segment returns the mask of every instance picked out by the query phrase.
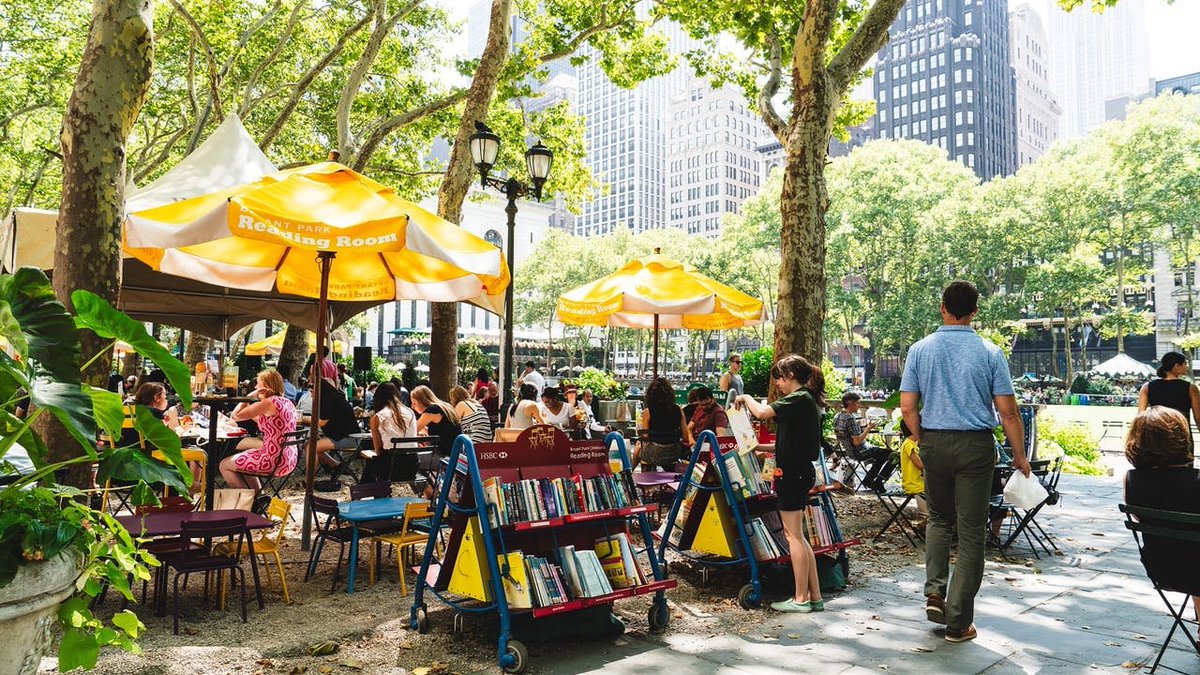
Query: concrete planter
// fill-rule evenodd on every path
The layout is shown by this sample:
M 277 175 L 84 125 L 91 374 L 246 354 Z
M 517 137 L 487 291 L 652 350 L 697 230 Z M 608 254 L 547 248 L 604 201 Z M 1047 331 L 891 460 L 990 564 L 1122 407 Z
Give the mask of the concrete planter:
M 18 675 L 32 675 L 37 672 L 42 657 L 51 646 L 50 626 L 56 621 L 55 613 L 60 603 L 72 594 L 81 571 L 78 558 L 73 555 L 61 554 L 55 558 L 41 563 L 32 563 L 21 566 L 12 582 L 0 589 L 0 634 L 3 638 L 0 648 L 0 673 Z

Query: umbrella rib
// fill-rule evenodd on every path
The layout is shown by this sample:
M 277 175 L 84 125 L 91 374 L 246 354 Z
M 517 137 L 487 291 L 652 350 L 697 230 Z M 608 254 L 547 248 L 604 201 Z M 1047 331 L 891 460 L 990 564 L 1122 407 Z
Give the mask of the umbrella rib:
M 308 300 L 298 297 L 259 297 L 228 293 L 228 289 L 222 289 L 226 291 L 222 297 L 233 300 L 242 300 L 258 302 L 269 301 L 274 304 L 281 302 L 286 303 L 307 305 L 316 304 L 316 299 Z M 211 293 L 183 290 L 168 290 L 136 286 L 122 286 L 121 291 L 150 292 L 192 297 L 211 297 Z

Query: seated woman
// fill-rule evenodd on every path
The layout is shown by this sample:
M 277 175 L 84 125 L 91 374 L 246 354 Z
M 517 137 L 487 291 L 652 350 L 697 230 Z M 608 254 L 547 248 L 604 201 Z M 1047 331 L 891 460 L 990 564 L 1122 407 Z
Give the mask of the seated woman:
M 139 446 L 148 451 L 154 449 L 144 444 L 138 430 L 131 425 L 134 413 L 133 406 L 140 405 L 146 407 L 152 415 L 163 421 L 165 425 L 172 429 L 178 427 L 178 418 L 175 408 L 169 406 L 165 387 L 161 384 L 148 382 L 140 385 L 137 389 L 130 402 L 128 424 L 122 428 L 122 433 L 116 447 L 130 447 Z
M 298 415 L 293 403 L 283 395 L 284 389 L 282 377 L 275 370 L 264 370 L 257 375 L 256 387 L 250 397 L 260 399 L 255 403 L 239 403 L 231 413 L 231 419 L 236 422 L 253 419 L 257 424 L 262 436 L 241 439 L 237 447 L 241 452 L 223 459 L 220 463 L 220 471 L 227 484 L 233 488 L 250 488 L 257 492 L 261 490 L 260 475 L 285 476 L 293 471 L 297 463 L 297 450 L 295 446 L 283 446 L 284 435 L 295 430 Z
M 384 382 L 374 390 L 371 407 L 373 412 L 369 422 L 373 450 L 361 453 L 367 463 L 362 482 L 370 482 L 377 479 L 391 479 L 391 470 L 395 465 L 395 458 L 386 458 L 384 452 L 392 448 L 392 438 L 411 438 L 417 436 L 416 413 L 402 403 L 399 390 L 390 382 Z M 408 468 L 404 470 L 410 473 L 415 465 L 415 460 L 407 458 Z
M 536 401 L 537 390 L 534 385 L 526 383 L 521 385 L 518 394 L 518 399 L 509 411 L 506 423 L 506 428 L 522 430 L 538 424 L 544 424 L 540 407 Z
M 680 406 L 676 404 L 672 386 L 665 378 L 657 377 L 648 385 L 644 399 L 645 406 L 639 419 L 639 443 L 633 454 L 632 464 L 653 467 L 660 467 L 664 470 L 671 470 L 683 455 L 682 443 L 689 447 L 695 443 Z
M 462 432 L 461 422 L 452 405 L 439 399 L 428 386 L 421 385 L 414 388 L 410 394 L 413 407 L 418 416 L 416 423 L 417 433 L 421 435 L 436 436 L 438 440 L 437 449 L 429 464 L 422 468 L 432 475 L 436 475 L 441 458 L 449 456 L 453 449 L 454 442 Z M 436 488 L 432 485 L 427 485 L 423 494 L 424 498 L 431 499 Z
M 336 451 L 357 449 L 359 443 L 350 435 L 359 432 L 359 427 L 353 408 L 346 398 L 343 390 L 335 384 L 337 372 L 328 359 L 324 359 L 319 364 L 314 360 L 311 374 L 313 381 L 320 385 L 320 401 L 318 415 L 318 422 L 321 434 L 316 446 L 319 460 L 327 469 L 335 469 L 341 464 L 341 458 Z M 311 424 L 311 418 L 302 417 L 301 422 Z
M 566 402 L 558 388 L 548 386 L 542 390 L 540 411 L 543 423 L 555 426 L 566 431 L 578 425 L 574 412 L 574 408 Z
M 487 443 L 492 441 L 493 435 L 491 421 L 487 411 L 481 402 L 473 398 L 465 388 L 460 386 L 455 386 L 449 392 L 450 402 L 454 407 L 455 412 L 460 419 L 462 432 L 469 436 L 473 443 Z
M 695 396 L 695 404 L 688 426 L 694 437 L 705 430 L 712 431 L 717 437 L 731 436 L 730 424 L 727 413 L 723 407 L 715 401 L 712 390 L 706 386 L 699 386 L 689 392 L 689 397 Z
M 1200 474 L 1193 466 L 1190 427 L 1187 419 L 1179 411 L 1163 406 L 1152 406 L 1137 415 L 1132 422 L 1126 441 L 1125 455 L 1134 468 L 1127 472 L 1125 478 L 1125 500 L 1128 505 L 1186 513 L 1200 513 Z M 1156 581 L 1161 585 L 1177 588 L 1195 587 L 1197 583 L 1196 562 L 1200 557 L 1200 544 L 1174 541 L 1159 542 L 1153 535 L 1145 535 L 1142 559 L 1148 569 L 1156 569 Z M 1192 596 L 1194 611 L 1200 621 L 1200 596 Z

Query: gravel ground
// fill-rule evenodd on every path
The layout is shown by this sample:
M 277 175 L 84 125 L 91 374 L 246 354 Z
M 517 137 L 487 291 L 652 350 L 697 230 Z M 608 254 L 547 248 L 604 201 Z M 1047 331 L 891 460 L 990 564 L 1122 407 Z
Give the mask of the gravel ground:
M 181 608 L 181 635 L 172 635 L 170 616 L 154 618 L 146 608 L 138 613 L 148 629 L 140 642 L 144 653 L 137 656 L 111 651 L 103 654 L 96 672 L 124 675 L 264 674 L 269 675 L 366 673 L 378 675 L 495 672 L 497 621 L 494 614 L 465 615 L 462 632 L 452 631 L 453 613 L 435 600 L 429 600 L 431 632 L 423 635 L 407 629 L 412 587 L 407 597 L 400 594 L 394 559 L 388 559 L 375 586 L 367 586 L 365 552 L 355 594 L 331 593 L 332 553 L 327 547 L 325 559 L 314 581 L 302 582 L 307 555 L 299 547 L 299 525 L 291 523 L 282 552 L 293 605 L 284 605 L 278 590 L 264 588 L 265 612 L 256 608 L 251 594 L 249 624 L 240 623 L 235 602 L 222 612 L 202 602 L 199 578 L 187 589 Z M 706 580 L 696 564 L 672 556 L 670 569 L 680 586 L 667 594 L 673 616 L 668 632 L 706 636 L 732 632 L 744 634 L 762 624 L 764 610 L 745 611 L 736 604 L 736 591 L 747 581 L 745 568 L 713 570 Z M 920 555 L 894 528 L 883 538 L 852 548 L 847 593 L 853 593 L 857 580 L 888 575 L 900 568 L 920 563 Z M 870 537 L 887 518 L 873 496 L 862 494 L 835 496 L 842 531 L 849 537 Z M 589 643 L 569 641 L 541 645 L 529 644 L 532 674 L 539 672 L 538 663 L 553 663 L 555 654 L 584 649 L 604 651 L 623 639 L 611 637 Z M 645 636 L 649 631 L 646 614 L 653 596 L 641 596 L 616 603 L 614 611 L 626 624 L 626 635 Z M 784 597 L 790 589 L 790 572 L 784 570 L 764 577 L 766 601 Z M 309 656 L 309 647 L 328 640 L 339 645 L 336 654 Z M 302 493 L 288 494 L 298 521 Z M 54 658 L 43 661 L 43 672 L 54 672 Z M 119 605 L 111 599 L 99 612 L 112 611 Z M 345 487 L 338 499 L 348 499 Z

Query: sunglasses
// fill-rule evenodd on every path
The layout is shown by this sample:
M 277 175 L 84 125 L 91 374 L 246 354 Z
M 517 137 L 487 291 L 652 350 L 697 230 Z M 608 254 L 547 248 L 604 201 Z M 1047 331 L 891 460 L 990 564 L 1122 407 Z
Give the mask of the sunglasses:
M 740 360 L 734 360 L 730 362 L 734 364 L 740 364 L 743 362 Z

